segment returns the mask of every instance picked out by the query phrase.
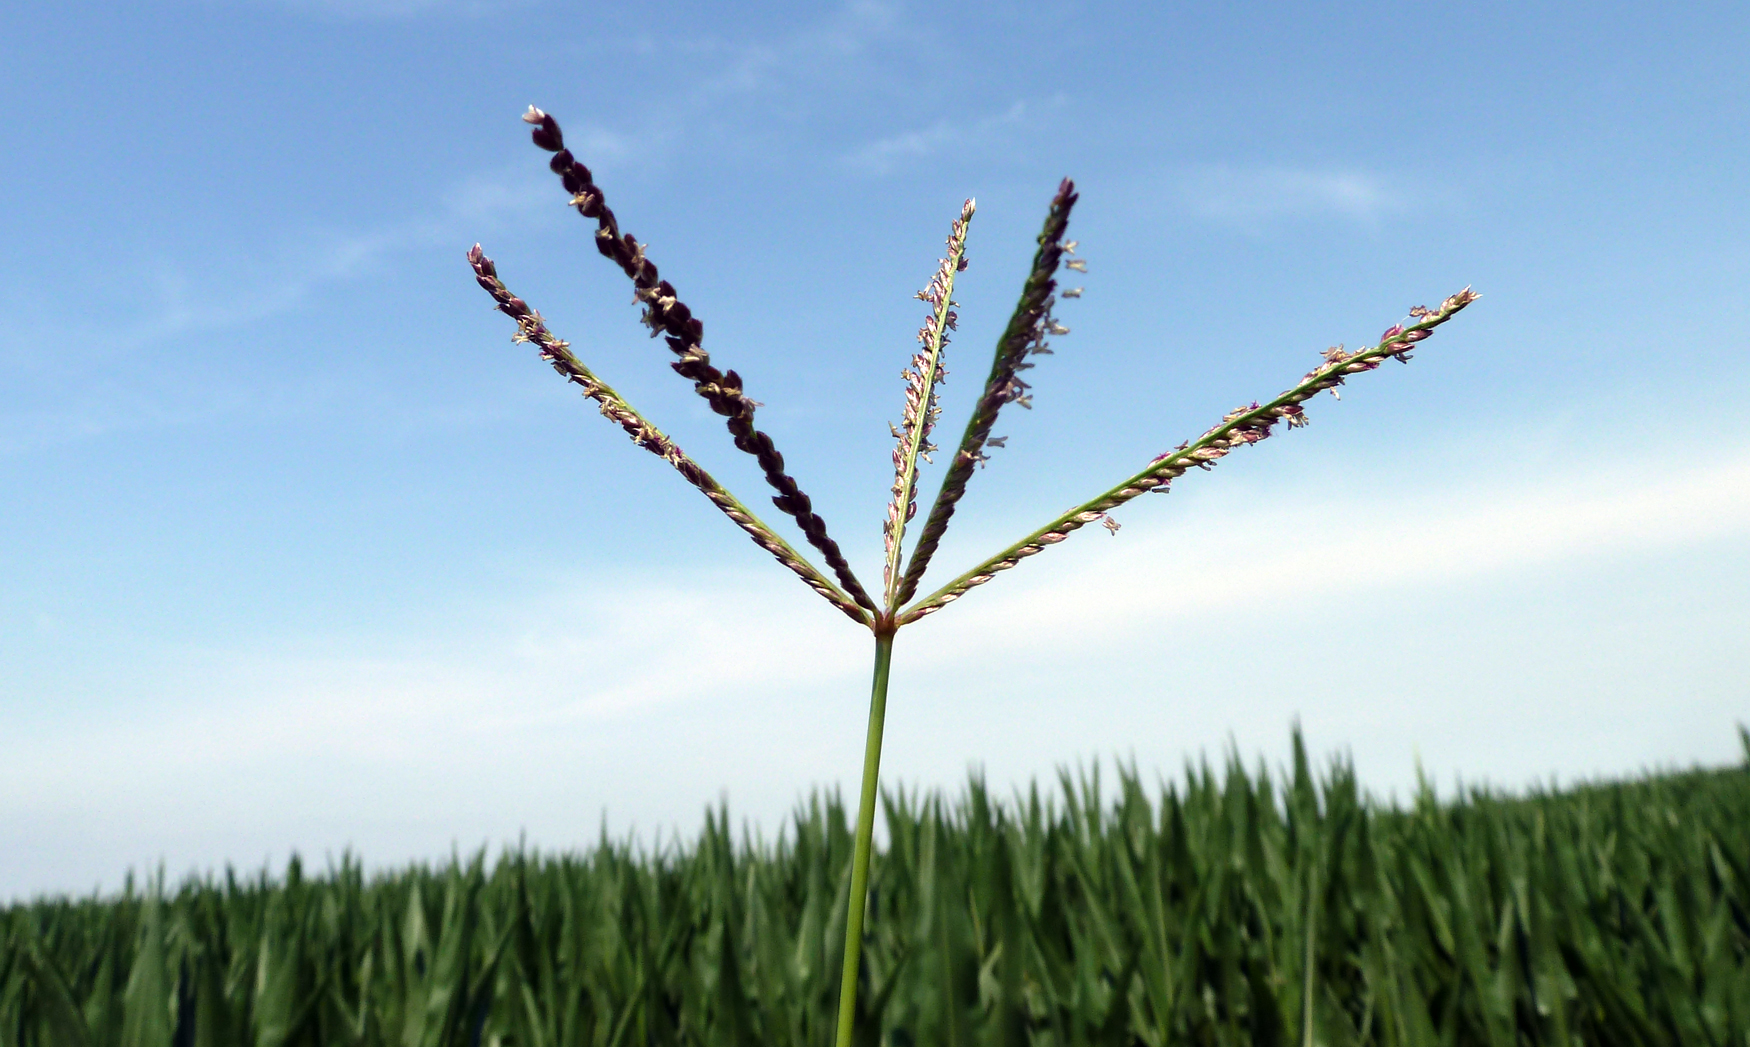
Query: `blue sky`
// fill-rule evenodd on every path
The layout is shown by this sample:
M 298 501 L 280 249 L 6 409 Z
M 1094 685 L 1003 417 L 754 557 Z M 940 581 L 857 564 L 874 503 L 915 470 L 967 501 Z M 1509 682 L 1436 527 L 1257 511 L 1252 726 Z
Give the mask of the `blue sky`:
M 765 502 L 759 475 L 639 326 L 624 277 L 600 258 L 517 117 L 532 102 L 555 114 L 620 216 L 707 325 L 706 349 L 743 375 L 766 428 L 865 580 L 878 577 L 891 441 L 924 286 L 963 198 L 977 197 L 942 425 L 959 432 L 1059 177 L 1076 177 L 1087 294 L 1058 311 L 1072 331 L 1034 373 L 1035 409 L 998 423 L 1010 442 L 976 481 L 935 564 L 948 577 L 1249 401 L 1288 387 L 1333 343 L 1367 344 L 1410 308 L 1472 285 L 1484 295 L 1415 354 L 1309 406 L 1313 422 L 1116 513 L 1122 532 L 1085 531 L 898 637 L 885 766 L 890 781 L 954 789 L 976 765 L 1000 788 L 1115 755 L 1167 776 L 1201 753 L 1281 761 L 1296 717 L 1316 753 L 1346 752 L 1381 797 L 1413 789 L 1417 775 L 1510 787 L 1742 758 L 1734 725 L 1750 718 L 1750 449 L 1739 400 L 1750 374 L 1741 306 L 1750 275 L 1750 67 L 1743 5 L 1187 6 L 850 4 L 624 5 L 291 0 L 283 2 L 13 5 L 0 14 L 0 191 L 0 693 L 0 896 L 116 887 L 128 867 L 186 871 L 357 851 L 379 866 L 525 837 L 546 849 L 582 846 L 599 833 L 691 832 L 717 797 L 770 835 L 808 789 L 854 781 L 861 753 L 870 642 L 542 367 L 471 280 L 463 255 L 476 240 L 579 355 L 748 502 Z

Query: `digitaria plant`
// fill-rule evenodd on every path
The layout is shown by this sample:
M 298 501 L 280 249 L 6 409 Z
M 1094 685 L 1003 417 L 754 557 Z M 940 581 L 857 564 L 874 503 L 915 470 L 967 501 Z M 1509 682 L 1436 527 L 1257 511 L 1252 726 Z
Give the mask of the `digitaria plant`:
M 507 288 L 478 244 L 467 255 L 479 283 L 517 324 L 516 341 L 534 343 L 541 357 L 641 446 L 664 459 L 759 545 L 852 621 L 872 632 L 875 642 L 874 674 L 852 868 L 837 1035 L 838 1047 L 851 1044 L 890 662 L 895 633 L 1092 523 L 1119 530 L 1109 511 L 1148 492 L 1162 492 L 1192 468 L 1207 470 L 1232 450 L 1267 439 L 1280 422 L 1294 429 L 1307 424 L 1304 402 L 1392 359 L 1407 363 L 1416 344 L 1478 297 L 1467 288 L 1447 297 L 1438 308 L 1417 307 L 1383 333 L 1378 343 L 1352 352 L 1335 346 L 1295 385 L 1268 401 L 1237 407 L 1204 434 L 1152 459 L 1131 476 L 1054 518 L 921 598 L 917 591 L 973 473 L 1004 440 L 990 435 L 1001 410 L 1010 405 L 1031 408 L 1030 386 L 1020 374 L 1034 366 L 1029 358 L 1051 352 L 1049 339 L 1070 333 L 1052 314 L 1059 299 L 1081 297 L 1082 288 L 1058 289 L 1058 271 L 1087 272 L 1065 235 L 1077 197 L 1073 181 L 1063 180 L 1052 200 L 1019 302 L 997 344 L 988 376 L 908 559 L 903 553 L 907 529 L 916 515 L 919 460 L 931 461 L 946 348 L 958 321 L 953 294 L 956 277 L 967 267 L 966 238 L 975 207 L 969 199 L 951 225 L 946 253 L 926 289 L 916 294 L 930 309 L 917 335 L 920 346 L 904 372 L 905 396 L 900 425 L 892 426 L 894 477 L 884 531 L 886 564 L 878 598 L 864 589 L 768 435 L 754 427 L 757 402 L 747 396 L 738 372 L 718 370 L 702 346 L 703 326 L 632 235 L 623 231 L 590 172 L 566 147 L 557 120 L 531 105 L 524 117 L 579 214 L 596 222 L 595 246 L 632 280 L 644 323 L 677 357 L 671 364 L 725 421 L 736 447 L 757 458 L 778 509 L 792 518 L 828 569 L 822 572 L 582 363 L 533 308 Z

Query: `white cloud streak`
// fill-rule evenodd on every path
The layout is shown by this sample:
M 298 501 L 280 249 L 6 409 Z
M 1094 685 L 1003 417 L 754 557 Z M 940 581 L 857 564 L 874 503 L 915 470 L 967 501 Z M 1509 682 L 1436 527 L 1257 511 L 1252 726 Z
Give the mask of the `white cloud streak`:
M 5 838 L 60 833 L 40 846 L 74 864 L 0 857 L 0 894 L 115 875 L 117 863 L 168 853 L 179 863 L 248 860 L 271 849 L 357 844 L 384 862 L 445 849 L 447 840 L 503 839 L 517 823 L 547 841 L 575 839 L 575 817 L 605 810 L 649 828 L 688 820 L 719 787 L 772 823 L 808 784 L 843 780 L 860 738 L 868 641 L 778 573 L 601 579 L 482 610 L 438 636 L 352 638 L 352 654 L 248 653 L 190 656 L 128 715 L 102 724 L 48 721 L 0 740 L 0 853 L 24 854 Z M 1750 446 L 1679 468 L 1637 461 L 1533 481 L 1478 478 L 1462 488 L 1324 499 L 1232 489 L 1233 502 L 1204 502 L 1195 519 L 1149 533 L 1128 526 L 1117 538 L 1086 532 L 916 627 L 905 636 L 904 685 L 915 698 L 894 708 L 894 781 L 1001 754 L 1022 774 L 1147 731 L 1207 748 L 1226 713 L 1204 709 L 1162 714 L 1153 693 L 1110 697 L 1107 714 L 1137 721 L 1115 736 L 1088 719 L 1043 732 L 1033 718 L 1120 659 L 1170 669 L 1184 688 L 1193 655 L 1216 635 L 1243 635 L 1264 619 L 1378 627 L 1355 610 L 1387 594 L 1477 592 L 1535 648 L 1564 624 L 1525 611 L 1518 579 L 1549 569 L 1656 559 L 1750 532 Z M 1485 694 L 1462 696 L 1472 709 L 1381 720 L 1365 710 L 1393 696 L 1377 681 L 1334 721 L 1341 737 L 1389 754 L 1441 741 L 1442 717 L 1461 716 L 1472 736 Z M 1544 716 L 1580 716 L 1591 734 L 1563 739 L 1580 770 L 1636 759 L 1636 719 L 1606 720 L 1573 710 L 1574 696 L 1555 693 Z M 1496 749 L 1488 764 L 1472 745 L 1468 773 L 1541 773 L 1542 750 Z M 1254 703 L 1273 738 L 1300 706 Z M 1596 687 L 1605 666 L 1560 668 L 1568 689 Z M 1421 674 L 1455 655 L 1440 649 L 1404 655 Z M 1689 719 L 1717 717 L 1705 697 L 1688 699 Z M 1240 672 L 1267 687 L 1262 650 Z M 1287 665 L 1273 671 L 1293 681 L 1311 667 Z M 1501 665 L 1513 677 L 1556 671 Z
M 1187 211 L 1202 219 L 1252 230 L 1277 221 L 1339 218 L 1371 224 L 1408 209 L 1411 203 L 1408 194 L 1377 174 L 1355 169 L 1315 169 L 1269 166 L 1209 165 L 1186 170 L 1173 179 L 1176 196 Z
M 723 71 L 705 79 L 702 86 L 707 97 L 760 93 L 802 79 L 825 76 L 841 80 L 846 74 L 845 63 L 863 57 L 872 44 L 891 35 L 899 21 L 896 5 L 868 0 L 853 0 L 816 19 L 766 40 L 743 44 L 696 42 L 687 46 L 696 50 L 725 50 L 732 56 Z
M 1315 593 L 1324 600 L 1346 593 L 1410 586 L 1448 587 L 1546 565 L 1668 548 L 1750 531 L 1750 448 L 1705 465 L 1659 470 L 1648 463 L 1514 488 L 1479 483 L 1467 490 L 1358 503 L 1334 501 L 1289 509 L 1260 498 L 1269 511 L 1247 511 L 1135 536 L 1128 530 L 1100 546 L 1073 576 L 996 591 L 1006 577 L 964 597 L 965 606 L 939 613 L 942 631 L 977 632 L 984 646 L 1010 636 L 1018 646 L 1036 644 L 1027 623 L 1052 620 L 1053 643 L 1113 649 L 1141 644 L 1175 627 Z M 1074 606 L 1074 616 L 1054 616 L 1053 609 Z
M 912 130 L 873 141 L 844 155 L 841 160 L 846 166 L 872 176 L 884 176 L 900 168 L 943 155 L 956 155 L 961 159 L 986 152 L 1007 140 L 1030 123 L 1028 105 L 1023 101 L 1017 101 L 1006 110 L 969 123 L 939 120 L 926 127 Z
M 515 9 L 529 6 L 531 0 L 278 0 L 279 5 L 296 12 L 328 16 L 353 21 L 385 21 L 437 16 L 476 18 L 499 15 Z
M 359 232 L 331 233 L 308 231 L 260 256 L 278 259 L 252 275 L 205 263 L 207 271 L 183 259 L 160 259 L 135 294 L 146 301 L 125 324 L 102 324 L 76 319 L 92 311 L 86 303 L 70 303 L 43 310 L 55 322 L 16 326 L 5 333 L 0 359 L 11 357 L 46 375 L 66 372 L 66 345 L 100 346 L 110 358 L 123 358 L 194 334 L 232 334 L 297 307 L 327 286 L 378 271 L 403 254 L 465 244 L 469 238 L 531 224 L 542 210 L 559 202 L 550 176 L 521 167 L 461 179 L 432 202 L 432 215 L 413 217 Z M 17 407 L 0 418 L 0 455 L 17 454 L 69 441 L 97 438 L 111 433 L 196 423 L 264 406 L 245 392 L 208 386 L 204 402 L 191 402 L 180 387 L 173 399 L 125 382 L 81 380 L 40 407 Z M 584 128 L 583 138 L 604 154 L 626 155 L 626 143 L 610 133 Z M 117 311 L 114 303 L 100 303 L 107 311 Z M 125 295 L 127 281 L 116 281 Z
M 361 758 L 399 758 L 465 735 L 503 738 L 566 724 L 602 723 L 719 695 L 860 682 L 865 637 L 795 592 L 788 579 L 736 574 L 690 584 L 639 585 L 629 579 L 597 582 L 572 596 L 542 596 L 513 612 L 486 613 L 440 645 L 399 656 L 236 656 L 205 666 L 202 690 L 230 695 L 222 706 L 192 709 L 187 721 L 162 725 L 120 724 L 63 739 L 81 751 L 15 751 L 4 759 L 20 789 L 44 775 L 65 774 L 67 787 L 131 749 L 171 746 L 177 737 L 199 736 L 205 757 L 232 765 L 312 753 L 336 745 Z M 1286 523 L 1280 512 L 1225 511 L 1144 535 L 1129 527 L 1113 540 L 1090 528 L 1076 539 L 1095 548 L 1075 570 L 1029 582 L 1025 564 L 916 627 L 920 642 L 907 657 L 945 662 L 971 647 L 999 660 L 1007 649 L 1038 651 L 1045 622 L 1053 658 L 1168 643 L 1173 630 L 1310 594 L 1329 602 L 1347 594 L 1405 587 L 1446 588 L 1565 562 L 1653 552 L 1750 532 L 1750 448 L 1716 461 L 1676 471 L 1584 475 L 1530 487 L 1299 505 Z M 34 785 L 7 800 L 26 803 Z

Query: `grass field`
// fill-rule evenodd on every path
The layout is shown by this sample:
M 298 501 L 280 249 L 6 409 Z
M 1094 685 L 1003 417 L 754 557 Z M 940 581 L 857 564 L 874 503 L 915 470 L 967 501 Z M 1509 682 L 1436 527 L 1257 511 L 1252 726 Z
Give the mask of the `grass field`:
M 1294 1044 L 1696 1044 L 1750 1046 L 1750 767 L 1674 773 L 1511 798 L 1477 792 L 1443 803 L 1428 792 L 1397 808 L 1365 800 L 1345 763 L 1311 768 L 1297 738 L 1294 765 L 1281 774 L 1200 768 L 1155 792 L 1127 774 L 1104 792 L 1097 776 L 1000 799 L 974 781 L 959 798 L 887 796 L 888 846 L 874 860 L 856 1033 L 867 1045 Z M 580 855 L 521 853 L 368 877 L 353 860 L 313 876 L 294 860 L 280 879 L 227 877 L 86 900 L 46 899 L 0 911 L 0 1043 L 25 1047 L 201 1045 L 820 1045 L 832 1040 L 853 836 L 842 805 L 816 798 L 770 844 L 747 839 L 718 811 L 695 842 L 650 853 L 606 839 Z

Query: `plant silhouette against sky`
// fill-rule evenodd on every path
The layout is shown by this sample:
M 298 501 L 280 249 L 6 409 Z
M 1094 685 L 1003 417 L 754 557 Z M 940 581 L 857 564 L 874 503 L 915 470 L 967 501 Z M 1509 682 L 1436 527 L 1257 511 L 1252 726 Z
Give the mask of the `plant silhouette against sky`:
M 1070 333 L 1052 314 L 1059 299 L 1081 297 L 1081 288 L 1058 288 L 1059 271 L 1086 272 L 1065 232 L 1078 197 L 1073 182 L 1065 178 L 1053 196 L 1020 299 L 997 345 L 988 376 L 908 559 L 903 554 L 905 532 L 916 514 L 919 460 L 931 461 L 946 346 L 958 320 L 952 295 L 957 274 L 966 268 L 966 238 L 976 205 L 968 199 L 951 227 L 946 254 L 920 298 L 930 310 L 917 335 L 920 346 L 904 373 L 905 397 L 901 423 L 893 427 L 895 476 L 884 529 L 885 559 L 882 584 L 876 597 L 861 584 L 767 434 L 753 427 L 757 403 L 745 394 L 741 375 L 716 368 L 702 347 L 703 325 L 608 207 L 589 170 L 566 149 L 557 120 L 532 105 L 523 117 L 580 214 L 596 221 L 595 246 L 632 280 L 645 323 L 677 357 L 671 364 L 724 419 L 736 447 L 757 458 L 778 509 L 792 517 L 828 569 L 822 572 L 592 372 L 546 326 L 539 313 L 508 290 L 478 244 L 467 255 L 479 283 L 517 324 L 516 341 L 536 344 L 539 354 L 636 442 L 668 462 L 759 545 L 849 618 L 872 631 L 876 645 L 871 703 L 855 839 L 838 1022 L 837 1047 L 849 1047 L 856 1011 L 858 974 L 889 670 L 894 634 L 1091 523 L 1118 530 L 1109 510 L 1151 491 L 1164 491 L 1191 468 L 1208 469 L 1235 448 L 1261 442 L 1283 421 L 1290 429 L 1307 425 L 1304 401 L 1390 359 L 1407 361 L 1414 345 L 1478 297 L 1466 287 L 1432 309 L 1419 306 L 1383 333 L 1378 343 L 1350 353 L 1340 346 L 1324 350 L 1323 361 L 1283 394 L 1236 408 L 1204 434 L 1156 457 L 1120 483 L 1065 512 L 921 598 L 919 585 L 974 471 L 1004 439 L 990 435 L 1000 411 L 1011 403 L 1030 408 L 1029 358 L 1051 352 L 1049 339 Z

